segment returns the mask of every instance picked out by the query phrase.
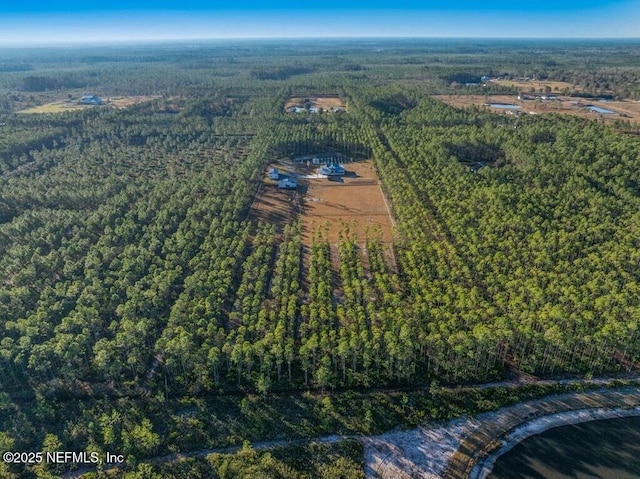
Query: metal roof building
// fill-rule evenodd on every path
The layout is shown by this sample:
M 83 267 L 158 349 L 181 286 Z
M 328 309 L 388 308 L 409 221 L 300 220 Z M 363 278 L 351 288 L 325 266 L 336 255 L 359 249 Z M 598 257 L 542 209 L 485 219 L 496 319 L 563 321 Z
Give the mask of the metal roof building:
M 340 164 L 331 163 L 323 166 L 320 168 L 319 173 L 324 175 L 331 176 L 341 176 L 345 175 L 345 171 L 344 167 Z
M 278 187 L 284 189 L 296 189 L 297 187 L 297 182 L 294 180 L 290 178 L 286 178 L 281 180 L 278 182 Z

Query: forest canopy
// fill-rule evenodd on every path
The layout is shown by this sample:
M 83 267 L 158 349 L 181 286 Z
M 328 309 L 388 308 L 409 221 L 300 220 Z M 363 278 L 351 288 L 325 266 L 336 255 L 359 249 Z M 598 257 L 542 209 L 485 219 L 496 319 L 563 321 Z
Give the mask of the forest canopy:
M 78 55 L 64 50 L 54 59 L 47 50 L 0 52 L 0 431 L 0 449 L 39 450 L 55 440 L 65 449 L 106 451 L 118 443 L 136 460 L 205 442 L 220 445 L 221 437 L 202 438 L 204 402 L 237 394 L 238 402 L 225 406 L 250 418 L 256 395 L 367 391 L 371 388 L 421 390 L 437 399 L 438 384 L 484 383 L 524 374 L 549 377 L 559 374 L 600 375 L 628 370 L 639 361 L 640 281 L 640 139 L 631 123 L 620 125 L 562 115 L 498 115 L 483 107 L 453 108 L 431 96 L 459 92 L 452 82 L 467 83 L 498 72 L 573 82 L 577 93 L 640 99 L 639 60 L 627 47 L 604 43 L 559 45 L 517 42 L 516 53 L 503 55 L 500 44 L 486 40 L 481 47 L 459 43 L 397 41 L 380 51 L 361 43 L 331 45 L 328 51 L 305 41 L 276 50 L 266 45 L 204 45 L 192 49 L 135 47 L 103 53 L 96 47 Z M 380 227 L 372 226 L 359 236 L 346 221 L 333 242 L 321 220 L 311 228 L 302 221 L 303 210 L 271 219 L 257 218 L 251 209 L 268 168 L 280 159 L 327 152 L 360 162 L 371 161 L 394 222 L 393 239 L 387 243 Z M 24 107 L 81 97 L 87 88 L 106 97 L 148 95 L 127 108 L 104 105 L 58 113 L 18 114 Z M 336 97 L 345 107 L 339 111 L 290 113 L 284 108 L 290 98 Z M 284 457 L 245 453 L 252 463 L 291 467 Z M 364 403 L 361 431 L 375 431 L 373 405 Z M 234 469 L 237 457 L 215 457 L 216 465 Z M 331 398 L 308 408 L 332 415 Z M 602 53 L 620 47 L 627 66 Z M 345 468 L 354 469 L 357 450 L 349 445 Z M 227 445 L 241 443 L 239 433 L 225 429 Z M 513 87 L 492 85 L 492 92 L 514 94 Z M 69 401 L 70 414 L 50 405 Z M 581 68 L 585 54 L 593 68 Z M 266 425 L 257 437 L 270 437 Z M 166 422 L 157 412 L 166 406 Z

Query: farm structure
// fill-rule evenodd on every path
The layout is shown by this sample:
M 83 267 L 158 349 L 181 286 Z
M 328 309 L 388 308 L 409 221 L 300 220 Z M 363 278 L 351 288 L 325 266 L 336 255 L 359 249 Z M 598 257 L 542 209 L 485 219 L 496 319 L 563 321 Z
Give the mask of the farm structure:
M 269 172 L 269 178 L 273 180 L 278 180 L 279 178 L 279 172 L 278 168 L 272 168 Z
M 290 178 L 284 178 L 278 182 L 278 188 L 285 189 L 296 189 L 297 187 L 297 182 L 294 180 Z
M 285 111 L 292 113 L 310 113 L 315 114 L 323 112 L 334 113 L 340 113 L 347 110 L 346 106 L 337 95 L 333 95 L 317 94 L 319 95 L 299 96 L 290 97 L 285 104 Z
M 518 95 L 517 99 L 520 100 L 540 100 L 544 101 L 559 100 L 559 96 L 555 95 L 537 94 L 526 94 L 522 93 Z
M 268 179 L 266 174 L 251 208 L 250 215 L 254 220 L 276 223 L 280 231 L 286 224 L 300 219 L 302 225 L 303 243 L 310 247 L 313 234 L 319 228 L 325 228 L 328 233 L 327 239 L 333 243 L 338 241 L 340 228 L 344 223 L 351 225 L 351 230 L 360 240 L 364 240 L 368 228 L 375 227 L 380 231 L 382 243 L 389 247 L 392 240 L 392 228 L 393 222 L 379 183 L 375 169 L 370 161 L 354 162 L 349 164 L 349 175 L 340 177 L 340 181 L 328 181 L 315 175 L 314 170 L 298 159 L 288 159 L 279 161 L 287 171 L 287 177 L 279 181 L 277 185 Z M 286 182 L 293 182 L 297 185 L 291 189 L 277 187 Z
M 311 107 L 307 108 L 301 107 L 291 107 L 287 110 L 292 113 L 302 113 L 307 112 L 316 114 L 319 113 L 326 111 L 319 107 Z M 325 110 L 327 111 L 332 111 L 334 110 Z
M 83 105 L 102 105 L 103 103 L 102 99 L 99 97 L 95 95 L 91 94 L 86 94 L 81 98 L 79 103 Z
M 317 154 L 313 155 L 301 156 L 293 158 L 293 161 L 300 163 L 308 163 L 309 161 L 314 165 L 319 165 L 338 164 L 342 163 L 346 161 L 353 161 L 352 159 L 340 153 L 324 153 L 322 154 Z
M 331 163 L 321 167 L 319 170 L 319 174 L 330 176 L 344 176 L 346 173 L 345 169 L 342 164 Z
M 586 104 L 572 97 L 549 95 L 525 95 L 527 99 L 510 95 L 492 95 L 488 96 L 472 95 L 435 95 L 434 98 L 456 107 L 464 107 L 485 105 L 488 109 L 497 113 L 514 113 L 514 111 L 497 108 L 490 105 L 509 104 L 517 105 L 523 114 L 533 114 L 554 113 L 577 116 L 592 119 L 598 119 L 606 123 L 616 120 L 640 121 L 640 103 L 635 101 L 627 100 L 596 102 L 604 106 L 607 111 L 606 116 L 591 104 Z M 530 98 L 535 99 L 533 102 Z
M 18 111 L 18 113 L 30 114 L 47 113 L 58 113 L 66 111 L 70 111 L 86 109 L 98 105 L 104 105 L 117 108 L 126 108 L 141 103 L 161 98 L 157 96 L 152 95 L 144 96 L 108 97 L 104 99 L 93 95 L 86 95 L 78 100 L 71 100 L 67 99 L 54 101 L 37 106 Z M 101 103 L 90 103 L 89 97 L 96 97 Z M 87 104 L 81 100 L 87 96 Z

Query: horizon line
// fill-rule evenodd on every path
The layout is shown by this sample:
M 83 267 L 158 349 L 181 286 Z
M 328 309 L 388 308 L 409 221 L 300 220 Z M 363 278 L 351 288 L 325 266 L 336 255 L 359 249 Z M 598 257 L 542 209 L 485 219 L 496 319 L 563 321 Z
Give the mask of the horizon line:
M 458 36 L 454 35 L 448 36 L 417 36 L 391 35 L 369 36 L 364 35 L 308 36 L 291 35 L 279 37 L 275 36 L 197 37 L 191 38 L 187 37 L 175 38 L 132 38 L 93 40 L 79 40 L 75 39 L 50 41 L 44 40 L 32 41 L 0 42 L 0 48 L 53 48 L 65 46 L 85 46 L 89 47 L 102 46 L 112 46 L 169 43 L 204 42 L 265 41 L 318 40 L 450 40 L 488 40 L 511 41 L 539 41 L 543 40 L 554 41 L 611 41 L 640 40 L 640 36 L 591 37 L 585 36 L 560 37 L 554 36 L 525 36 L 521 37 L 513 36 Z

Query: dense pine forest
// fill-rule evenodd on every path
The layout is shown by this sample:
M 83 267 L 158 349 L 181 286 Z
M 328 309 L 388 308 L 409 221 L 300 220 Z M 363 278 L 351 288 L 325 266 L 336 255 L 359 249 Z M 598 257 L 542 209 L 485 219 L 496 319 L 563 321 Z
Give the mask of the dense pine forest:
M 498 407 L 540 393 L 528 390 L 449 394 L 447 387 L 506 380 L 523 375 L 548 378 L 613 375 L 633 370 L 640 359 L 640 139 L 630 121 L 625 129 L 574 116 L 496 114 L 483 107 L 455 108 L 431 97 L 437 94 L 517 94 L 516 87 L 494 84 L 484 87 L 457 81 L 487 75 L 527 76 L 575 84 L 575 94 L 640 99 L 638 44 L 626 42 L 471 42 L 425 42 L 233 43 L 54 50 L 0 50 L 0 450 L 37 451 L 56 450 L 114 452 L 128 458 L 119 477 L 362 477 L 361 446 L 356 440 L 257 453 L 247 442 L 239 452 L 164 466 L 145 464 L 144 459 L 173 453 L 241 445 L 246 441 L 305 438 L 326 434 L 368 434 Z M 305 224 L 303 210 L 274 219 L 257 218 L 254 203 L 269 166 L 279 159 L 328 151 L 373 164 L 394 224 L 391 244 L 374 224 L 362 235 L 354 224 L 344 221 L 334 242 L 322 220 Z M 26 108 L 79 96 L 89 91 L 105 96 L 150 96 L 126 109 L 105 105 L 57 113 L 20 113 Z M 346 106 L 340 111 L 290 113 L 285 107 L 290 98 L 332 95 Z M 1 477 L 56 477 L 74 466 L 0 464 Z M 108 477 L 94 467 L 83 477 Z

